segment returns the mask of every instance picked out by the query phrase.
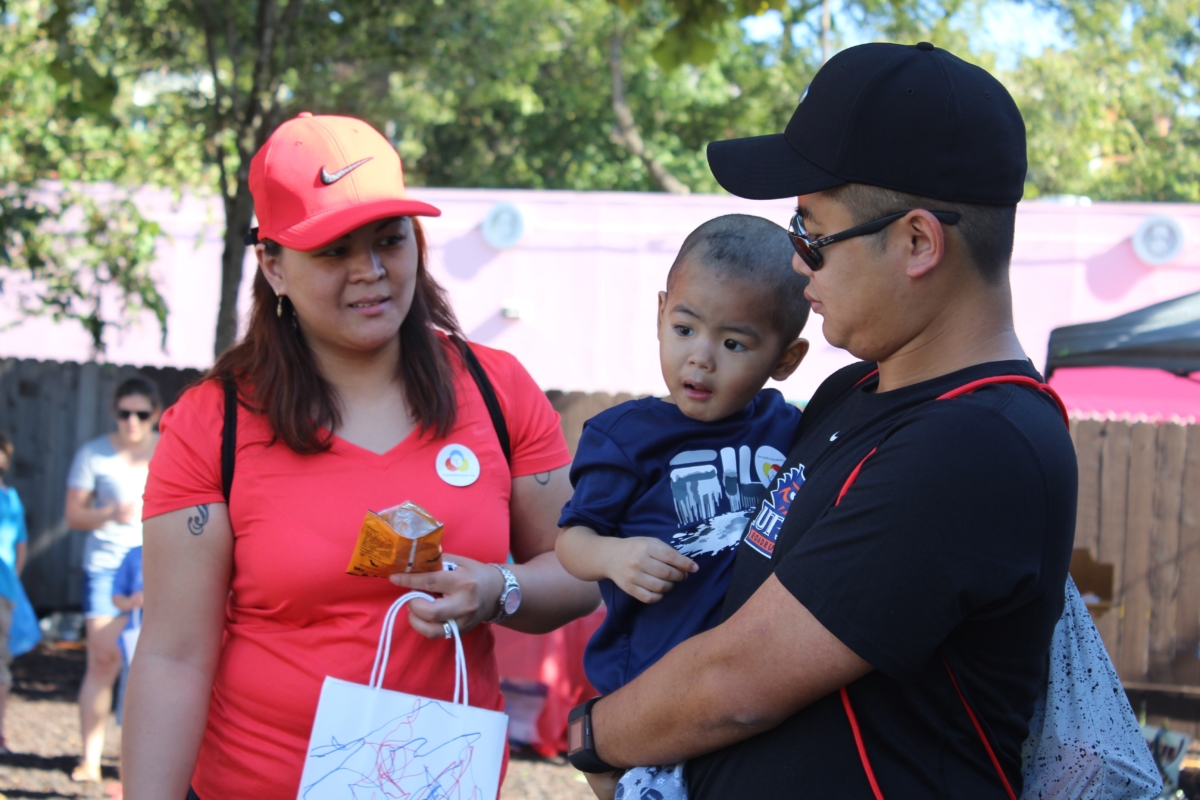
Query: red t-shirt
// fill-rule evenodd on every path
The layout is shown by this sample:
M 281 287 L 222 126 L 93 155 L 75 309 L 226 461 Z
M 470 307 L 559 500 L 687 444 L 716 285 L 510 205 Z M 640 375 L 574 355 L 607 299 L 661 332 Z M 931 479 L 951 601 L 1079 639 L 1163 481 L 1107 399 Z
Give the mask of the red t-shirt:
M 457 424 L 444 440 L 413 434 L 382 456 L 335 437 L 329 452 L 301 456 L 273 438 L 265 417 L 239 408 L 237 461 L 229 508 L 234 537 L 233 568 L 224 639 L 193 785 L 200 798 L 294 798 L 322 683 L 326 675 L 366 684 L 386 611 L 403 590 L 383 579 L 351 576 L 345 572 L 364 515 L 412 499 L 445 523 L 443 550 L 485 562 L 505 562 L 509 552 L 511 478 L 560 468 L 571 461 L 554 409 L 523 367 L 506 352 L 473 346 L 493 384 L 507 422 L 513 455 L 510 473 L 485 404 L 469 373 L 456 360 Z M 144 519 L 200 504 L 223 503 L 220 453 L 224 392 L 212 380 L 188 391 L 164 416 L 144 498 Z M 453 695 L 454 661 L 452 641 L 428 640 L 412 630 L 401 613 L 384 688 L 446 700 Z M 503 708 L 490 626 L 484 624 L 464 635 L 471 705 L 492 709 Z M 473 468 L 462 458 L 481 464 L 478 478 L 468 486 L 450 485 Z

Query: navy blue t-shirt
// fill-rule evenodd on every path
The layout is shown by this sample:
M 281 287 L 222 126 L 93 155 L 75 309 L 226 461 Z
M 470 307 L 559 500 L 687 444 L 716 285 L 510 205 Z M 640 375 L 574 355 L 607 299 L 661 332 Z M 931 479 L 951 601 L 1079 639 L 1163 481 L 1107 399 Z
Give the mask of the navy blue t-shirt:
M 607 695 L 631 681 L 680 642 L 717 624 L 738 543 L 752 514 L 792 445 L 801 414 L 775 389 L 762 390 L 744 410 L 714 423 L 687 418 L 675 405 L 653 397 L 630 401 L 602 412 L 585 424 L 570 475 L 576 492 L 558 520 L 561 527 L 586 526 L 605 536 L 659 538 L 696 562 L 699 570 L 673 586 L 658 603 L 644 604 L 623 592 L 610 579 L 599 582 L 608 615 L 585 649 L 585 674 L 598 691 Z

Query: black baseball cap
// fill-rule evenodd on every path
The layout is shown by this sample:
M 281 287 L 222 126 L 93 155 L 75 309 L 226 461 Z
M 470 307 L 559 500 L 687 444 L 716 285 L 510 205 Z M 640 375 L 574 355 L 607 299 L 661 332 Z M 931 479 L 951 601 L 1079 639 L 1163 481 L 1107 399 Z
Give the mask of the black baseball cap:
M 885 43 L 864 44 L 839 52 L 818 71 L 783 133 L 713 142 L 706 148 L 710 167 L 718 183 L 732 194 L 751 199 L 774 199 L 814 193 L 852 182 L 953 202 L 990 205 L 1014 205 L 1022 198 L 1027 168 L 1025 126 L 1018 108 L 1005 87 L 988 72 L 924 41 L 914 46 Z

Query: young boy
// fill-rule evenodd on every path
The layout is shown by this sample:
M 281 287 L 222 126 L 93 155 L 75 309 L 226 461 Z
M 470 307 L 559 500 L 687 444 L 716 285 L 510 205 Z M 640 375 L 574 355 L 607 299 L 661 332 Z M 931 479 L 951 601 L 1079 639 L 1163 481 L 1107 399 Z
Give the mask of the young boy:
M 128 618 L 120 636 L 119 645 L 123 655 L 119 695 L 117 703 L 117 720 L 120 725 L 123 719 L 123 704 L 130 666 L 141 627 L 141 611 L 144 599 L 144 585 L 142 563 L 142 545 L 129 549 L 124 557 L 114 577 L 112 591 L 112 604 Z
M 23 568 L 27 552 L 27 533 L 24 509 L 16 489 L 7 486 L 4 480 L 12 461 L 14 450 L 12 440 L 0 431 L 0 756 L 9 752 L 4 734 L 4 721 L 7 699 L 12 681 L 10 664 L 14 655 L 9 648 L 14 609 L 18 602 L 28 603 L 21 586 L 19 576 Z
M 783 228 L 757 216 L 727 215 L 704 223 L 687 237 L 668 275 L 667 290 L 659 294 L 658 329 L 661 365 L 669 396 L 629 401 L 601 413 L 586 423 L 570 474 L 576 492 L 562 512 L 556 552 L 565 569 L 580 580 L 599 580 L 608 615 L 588 645 L 583 662 L 588 678 L 600 693 L 609 694 L 632 680 L 680 642 L 716 624 L 739 540 L 757 505 L 792 445 L 800 415 L 775 389 L 762 389 L 768 378 L 783 380 L 795 372 L 809 346 L 798 336 L 807 318 L 806 281 L 792 269 L 793 246 Z M 602 798 L 616 787 L 591 775 L 589 780 Z

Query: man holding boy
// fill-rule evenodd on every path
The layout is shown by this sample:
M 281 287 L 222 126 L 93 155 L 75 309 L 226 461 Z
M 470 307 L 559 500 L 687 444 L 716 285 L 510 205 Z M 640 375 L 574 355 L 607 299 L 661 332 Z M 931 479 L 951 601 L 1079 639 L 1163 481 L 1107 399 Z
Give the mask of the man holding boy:
M 558 558 L 568 572 L 581 580 L 598 581 L 608 615 L 588 644 L 583 663 L 589 681 L 600 693 L 614 693 L 679 643 L 719 622 L 741 534 L 794 441 L 801 414 L 775 389 L 763 389 L 768 379 L 786 380 L 802 361 L 809 344 L 799 336 L 809 313 L 804 279 L 791 268 L 793 247 L 784 228 L 761 217 L 733 213 L 704 222 L 686 238 L 659 295 L 658 333 L 660 362 L 668 395 L 627 401 L 598 414 L 585 424 L 570 473 L 575 492 L 558 522 L 563 529 L 556 544 Z M 644 788 L 646 782 L 682 784 L 682 764 L 669 769 L 635 770 L 621 777 L 622 784 Z M 612 781 L 592 776 L 589 781 L 602 800 L 618 791 Z
M 1008 797 L 1020 794 L 1020 752 L 1035 699 L 1045 682 L 1045 657 L 1061 608 L 1074 528 L 1077 477 L 1074 454 L 1062 413 L 1025 356 L 1013 330 L 1008 273 L 1015 216 L 1026 170 L 1023 120 L 1005 88 L 986 72 L 924 42 L 914 47 L 873 43 L 845 50 L 820 69 L 784 134 L 713 143 L 708 156 L 717 180 L 734 194 L 757 199 L 799 197 L 792 228 L 796 269 L 810 279 L 806 294 L 829 342 L 868 362 L 843 369 L 825 381 L 806 409 L 799 437 L 740 546 L 721 624 L 679 645 L 630 684 L 590 706 L 587 732 L 592 765 L 620 767 L 685 760 L 691 800 L 734 797 Z

